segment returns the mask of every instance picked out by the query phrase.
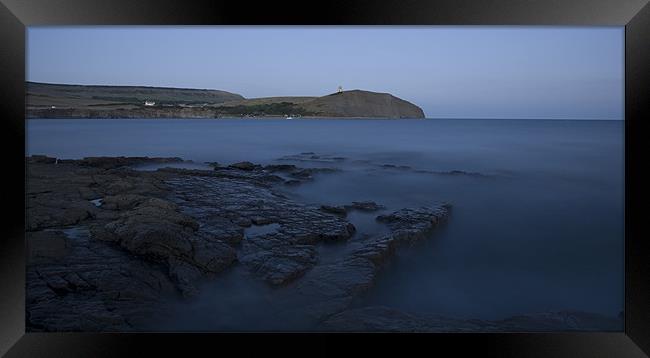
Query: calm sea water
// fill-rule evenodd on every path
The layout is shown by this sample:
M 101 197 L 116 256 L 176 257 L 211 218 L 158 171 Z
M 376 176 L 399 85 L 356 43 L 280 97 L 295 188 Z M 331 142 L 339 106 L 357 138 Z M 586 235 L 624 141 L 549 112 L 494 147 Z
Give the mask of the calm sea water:
M 580 310 L 616 316 L 623 310 L 624 284 L 623 279 L 624 137 L 622 121 L 471 120 L 108 120 L 28 120 L 26 153 L 71 158 L 90 156 L 178 156 L 199 163 L 216 161 L 224 164 L 245 160 L 261 163 L 271 163 L 284 156 L 305 152 L 347 158 L 341 162 L 303 164 L 343 168 L 342 173 L 321 175 L 313 182 L 292 189 L 292 196 L 309 203 L 343 204 L 355 200 L 374 200 L 392 209 L 448 201 L 454 206 L 449 222 L 424 243 L 402 249 L 381 273 L 376 285 L 357 305 L 383 305 L 416 313 L 432 313 L 471 318 L 496 319 L 518 314 L 554 310 Z M 373 231 L 372 218 L 358 215 L 352 219 L 362 230 Z M 484 173 L 487 177 L 436 174 L 426 172 L 452 170 Z M 256 304 L 255 299 L 243 299 L 233 291 L 240 304 Z M 384 164 L 409 166 L 411 170 L 384 168 Z

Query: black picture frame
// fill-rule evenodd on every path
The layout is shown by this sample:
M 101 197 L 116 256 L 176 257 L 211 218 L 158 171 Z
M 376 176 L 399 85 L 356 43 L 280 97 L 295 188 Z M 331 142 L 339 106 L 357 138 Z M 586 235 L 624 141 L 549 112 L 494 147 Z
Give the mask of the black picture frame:
M 191 354 L 205 348 L 208 353 L 225 354 L 224 347 L 235 347 L 249 355 L 254 349 L 264 353 L 299 353 L 303 355 L 346 352 L 334 345 L 342 341 L 363 345 L 366 350 L 405 354 L 410 351 L 458 356 L 468 352 L 478 356 L 519 357 L 646 357 L 650 352 L 650 248 L 645 209 L 647 198 L 644 149 L 647 135 L 648 109 L 650 102 L 650 7 L 647 0 L 495 0 L 487 1 L 453 0 L 441 1 L 389 0 L 320 1 L 314 2 L 270 1 L 257 4 L 241 1 L 95 0 L 0 0 L 0 102 L 3 143 L 3 232 L 0 249 L 0 352 L 8 357 L 39 356 L 89 357 L 141 355 L 158 352 Z M 625 26 L 625 331 L 620 333 L 508 333 L 436 334 L 336 334 L 314 333 L 276 334 L 237 334 L 217 333 L 183 334 L 124 333 L 119 334 L 63 333 L 25 333 L 25 290 L 24 189 L 25 157 L 25 27 L 35 25 L 138 25 L 272 25 L 276 24 L 299 25 L 566 25 L 574 26 L 593 25 Z M 308 345 L 306 349 L 298 349 L 298 343 Z

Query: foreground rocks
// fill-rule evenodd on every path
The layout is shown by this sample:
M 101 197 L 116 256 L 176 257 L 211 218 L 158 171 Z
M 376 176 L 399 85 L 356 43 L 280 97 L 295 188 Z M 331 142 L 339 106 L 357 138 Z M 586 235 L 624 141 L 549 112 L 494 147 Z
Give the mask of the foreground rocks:
M 302 324 L 316 325 L 331 316 L 344 310 L 350 306 L 352 302 L 372 286 L 385 261 L 391 256 L 400 244 L 407 244 L 426 237 L 431 231 L 449 215 L 450 205 L 444 204 L 435 206 L 395 212 L 388 216 L 395 218 L 391 223 L 390 234 L 371 237 L 362 236 L 350 243 L 349 249 L 343 254 L 331 262 L 321 264 L 316 266 L 311 270 L 299 281 L 292 286 L 291 297 L 285 297 L 292 303 L 289 312 L 283 313 L 290 317 L 300 317 Z M 414 227 L 409 230 L 405 229 L 408 224 Z M 382 216 L 378 216 L 377 221 L 385 220 Z M 398 220 L 404 220 L 403 224 L 399 224 Z
M 154 262 L 159 262 L 168 268 L 170 277 L 185 295 L 192 295 L 197 293 L 193 283 L 205 274 L 221 272 L 236 260 L 235 250 L 229 246 L 227 241 L 200 230 L 197 222 L 192 218 L 179 212 L 176 205 L 168 201 L 136 195 L 120 195 L 106 198 L 104 206 L 108 206 L 110 210 L 121 210 L 119 217 L 105 224 L 92 225 L 91 229 L 94 238 L 115 243 L 127 251 Z
M 26 283 L 27 325 L 30 330 L 79 330 L 102 331 L 135 329 L 144 318 L 154 314 L 161 297 L 178 293 L 179 288 L 167 271 L 158 262 L 145 259 L 119 246 L 119 241 L 106 243 L 91 235 L 91 229 L 112 223 L 117 229 L 119 220 L 124 220 L 126 211 L 140 208 L 142 216 L 155 216 L 144 212 L 144 208 L 164 204 L 168 191 L 164 183 L 166 174 L 118 169 L 126 163 L 142 163 L 144 159 L 105 158 L 76 161 L 63 161 L 38 157 L 27 159 L 26 204 L 28 262 Z M 128 225 L 120 229 L 127 230 L 133 229 Z M 160 221 L 168 219 L 161 214 Z M 100 207 L 103 200 L 106 208 Z
M 383 205 L 378 204 L 373 201 L 362 201 L 358 202 L 352 202 L 351 204 L 343 205 L 321 205 L 319 210 L 329 213 L 345 216 L 352 210 L 356 210 L 364 212 L 373 212 L 385 209 Z
M 354 209 L 362 211 L 371 212 L 377 211 L 385 208 L 385 207 L 376 203 L 372 201 L 363 201 L 359 202 L 353 202 L 349 205 L 344 206 L 346 209 L 350 210 Z
M 355 231 L 354 226 L 341 218 L 295 202 L 274 191 L 271 187 L 259 185 L 242 177 L 238 178 L 230 177 L 211 180 L 205 177 L 185 177 L 168 180 L 176 195 L 176 201 L 185 213 L 195 218 L 199 224 L 200 229 L 221 240 L 235 244 L 241 244 L 239 260 L 261 278 L 274 285 L 281 285 L 299 277 L 316 263 L 315 244 L 320 242 L 348 240 Z M 278 229 L 265 235 L 245 236 L 244 227 L 269 225 L 277 223 Z
M 87 158 L 80 160 L 66 160 L 38 156 L 27 159 L 27 244 L 29 249 L 27 319 L 30 330 L 79 330 L 104 331 L 137 329 L 145 318 L 164 313 L 164 301 L 175 296 L 191 297 L 198 294 L 200 283 L 240 262 L 256 276 L 272 285 L 284 285 L 300 277 L 318 262 L 316 244 L 329 241 L 345 241 L 355 233 L 355 227 L 343 218 L 289 200 L 273 188 L 286 181 L 263 167 L 249 163 L 231 165 L 225 170 L 208 171 L 167 168 L 154 171 L 138 171 L 131 168 L 143 164 L 181 162 L 179 158 Z M 276 224 L 277 230 L 261 235 L 246 234 L 246 230 Z M 291 166 L 278 168 L 300 173 L 303 169 Z
M 269 288 L 268 321 L 282 323 L 281 329 L 353 331 L 451 331 L 576 330 L 611 327 L 616 323 L 599 316 L 572 312 L 520 316 L 500 321 L 462 320 L 437 316 L 415 315 L 382 307 L 354 308 L 354 303 L 371 287 L 387 261 L 401 246 L 427 239 L 450 214 L 450 204 L 434 203 L 426 207 L 392 210 L 372 201 L 363 201 L 335 206 L 303 204 L 286 196 L 285 185 L 302 183 L 337 171 L 330 168 L 301 168 L 291 164 L 261 165 L 245 162 L 222 166 L 214 164 L 214 170 L 163 168 L 153 171 L 137 171 L 133 167 L 151 164 L 172 164 L 182 162 L 180 158 L 100 157 L 69 161 L 35 155 L 27 159 L 26 202 L 28 251 L 26 317 L 28 331 L 115 331 L 140 330 L 150 326 L 152 317 L 163 317 L 170 311 L 170 302 L 179 302 L 189 305 L 201 295 L 204 284 L 215 282 L 215 277 L 234 271 L 246 271 L 245 278 Z M 374 216 L 382 234 L 361 233 L 345 218 L 352 209 Z M 324 161 L 341 161 L 346 159 L 303 153 L 302 157 Z M 337 247 L 336 255 L 323 255 L 323 249 Z
M 148 262 L 132 257 L 122 250 L 91 239 L 88 231 L 81 229 L 68 229 L 26 234 L 29 252 L 26 280 L 26 325 L 28 331 L 121 331 L 137 329 L 145 320 L 164 309 L 160 304 L 160 297 L 174 294 L 176 290 L 173 282 L 163 271 Z M 43 245 L 47 240 L 51 243 Z

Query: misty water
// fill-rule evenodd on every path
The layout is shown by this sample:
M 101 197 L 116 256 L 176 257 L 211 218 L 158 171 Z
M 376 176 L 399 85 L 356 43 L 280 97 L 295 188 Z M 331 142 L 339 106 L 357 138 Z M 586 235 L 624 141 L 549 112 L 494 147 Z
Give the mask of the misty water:
M 182 164 L 191 168 L 209 168 L 204 162 L 232 163 L 245 160 L 261 164 L 290 163 L 300 166 L 337 167 L 341 172 L 319 174 L 314 181 L 286 189 L 293 198 L 309 204 L 346 204 L 352 201 L 374 200 L 389 210 L 447 202 L 454 205 L 448 221 L 424 241 L 409 247 L 401 247 L 380 273 L 375 286 L 354 304 L 358 306 L 382 305 L 414 313 L 432 313 L 464 318 L 500 319 L 519 314 L 563 310 L 589 311 L 615 317 L 623 310 L 624 133 L 622 121 L 487 120 L 179 120 L 67 120 L 28 120 L 27 125 L 27 153 L 69 158 L 92 156 L 147 156 L 180 157 L 194 162 Z M 199 298 L 179 310 L 174 324 L 167 322 L 166 328 L 187 329 L 225 328 L 240 329 L 262 324 L 259 314 L 274 291 L 249 276 L 243 267 L 237 267 L 205 285 Z M 360 232 L 375 233 L 382 230 L 373 220 L 376 215 L 356 212 L 348 217 Z M 339 254 L 344 248 L 338 245 L 321 247 L 322 261 Z M 312 152 L 324 161 L 295 161 L 295 154 Z M 251 235 L 267 232 L 275 227 L 251 228 Z M 451 170 L 483 175 L 448 174 Z

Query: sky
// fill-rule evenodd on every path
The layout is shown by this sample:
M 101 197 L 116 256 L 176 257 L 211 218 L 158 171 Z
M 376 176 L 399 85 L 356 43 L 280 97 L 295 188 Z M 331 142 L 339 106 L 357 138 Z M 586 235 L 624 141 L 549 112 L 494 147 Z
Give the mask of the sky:
M 27 31 L 27 81 L 52 83 L 155 86 L 218 89 L 240 94 L 247 98 L 274 96 L 320 96 L 335 92 L 340 85 L 344 90 L 359 89 L 389 93 L 419 105 L 429 118 L 524 118 L 573 119 L 624 119 L 624 27 L 552 27 L 484 26 L 352 27 L 251 27 L 215 26 L 198 27 L 106 26 L 102 27 L 29 27 Z

